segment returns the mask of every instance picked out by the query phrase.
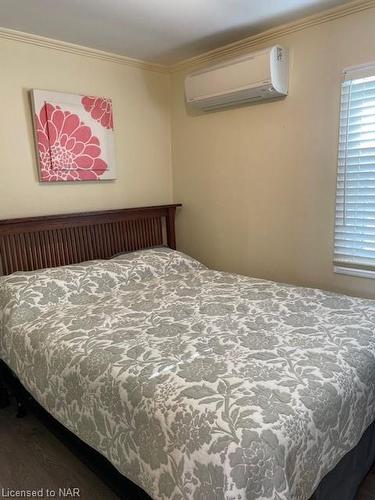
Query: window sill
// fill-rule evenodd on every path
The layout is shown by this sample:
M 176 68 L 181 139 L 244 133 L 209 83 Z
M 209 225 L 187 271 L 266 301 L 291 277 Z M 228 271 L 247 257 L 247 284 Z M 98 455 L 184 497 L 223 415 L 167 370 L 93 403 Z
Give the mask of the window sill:
M 334 272 L 338 274 L 342 274 L 355 277 L 366 278 L 371 279 L 375 279 L 375 271 L 361 269 L 342 267 L 338 266 L 334 266 Z

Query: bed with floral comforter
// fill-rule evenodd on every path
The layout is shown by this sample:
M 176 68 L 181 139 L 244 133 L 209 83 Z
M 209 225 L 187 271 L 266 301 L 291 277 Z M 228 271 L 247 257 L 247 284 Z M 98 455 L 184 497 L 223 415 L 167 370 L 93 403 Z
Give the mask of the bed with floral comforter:
M 357 442 L 375 416 L 375 302 L 209 270 L 198 262 L 180 253 L 166 249 L 154 249 L 121 256 L 109 261 L 96 261 L 60 268 L 15 274 L 0 278 L 0 356 L 17 375 L 26 388 L 52 415 L 83 440 L 108 458 L 117 469 L 144 489 L 154 499 L 193 499 L 197 500 L 236 499 L 307 500 L 320 481 Z

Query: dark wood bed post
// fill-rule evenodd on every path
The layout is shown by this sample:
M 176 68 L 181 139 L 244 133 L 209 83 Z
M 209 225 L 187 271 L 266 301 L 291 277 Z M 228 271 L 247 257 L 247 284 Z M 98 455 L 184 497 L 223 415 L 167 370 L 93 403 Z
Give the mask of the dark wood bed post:
M 166 223 L 167 237 L 167 243 L 170 248 L 175 249 L 176 249 L 176 242 L 175 221 L 175 216 L 176 208 L 182 205 L 174 205 L 176 206 L 172 206 L 167 209 Z
M 10 403 L 10 399 L 12 396 L 15 400 L 17 409 L 16 418 L 21 418 L 25 416 L 27 412 L 26 409 L 26 402 L 30 397 L 27 392 L 19 381 L 12 372 L 2 360 L 0 360 L 0 409 L 7 407 Z
M 7 407 L 10 403 L 10 400 L 9 395 L 7 389 L 4 384 L 4 364 L 0 359 L 0 409 Z

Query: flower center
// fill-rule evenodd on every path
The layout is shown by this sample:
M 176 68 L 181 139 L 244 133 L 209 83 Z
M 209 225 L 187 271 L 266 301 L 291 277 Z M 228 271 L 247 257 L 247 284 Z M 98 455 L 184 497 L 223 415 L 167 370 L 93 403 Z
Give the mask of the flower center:
M 70 151 L 61 145 L 59 141 L 56 141 L 54 145 L 51 148 L 51 169 L 63 169 L 70 170 L 74 169 L 74 161 L 75 155 Z

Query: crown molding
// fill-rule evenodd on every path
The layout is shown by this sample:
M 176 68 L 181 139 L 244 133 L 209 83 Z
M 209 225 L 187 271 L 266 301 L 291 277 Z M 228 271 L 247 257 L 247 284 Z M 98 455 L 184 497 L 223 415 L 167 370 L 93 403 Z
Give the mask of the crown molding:
M 365 11 L 369 9 L 375 8 L 375 0 L 353 0 L 348 3 L 321 12 L 268 30 L 206 52 L 194 57 L 186 59 L 168 67 L 171 73 L 183 70 L 204 64 L 209 64 L 226 57 L 232 57 L 240 54 L 261 44 L 273 41 L 279 38 L 293 33 L 347 16 Z
M 375 8 L 375 0 L 352 0 L 347 3 L 339 6 L 265 31 L 192 57 L 171 65 L 158 64 L 100 50 L 49 38 L 0 27 L 0 39 L 7 39 L 40 47 L 105 61 L 121 64 L 140 69 L 168 74 L 195 67 L 200 65 L 213 63 L 223 58 L 236 56 L 261 44 L 273 41 L 287 35 L 347 16 Z
M 67 53 L 120 64 L 126 65 L 140 69 L 163 73 L 169 73 L 169 68 L 166 66 L 112 53 L 83 46 L 49 38 L 5 28 L 0 28 L 0 39 L 5 39 L 45 48 Z

